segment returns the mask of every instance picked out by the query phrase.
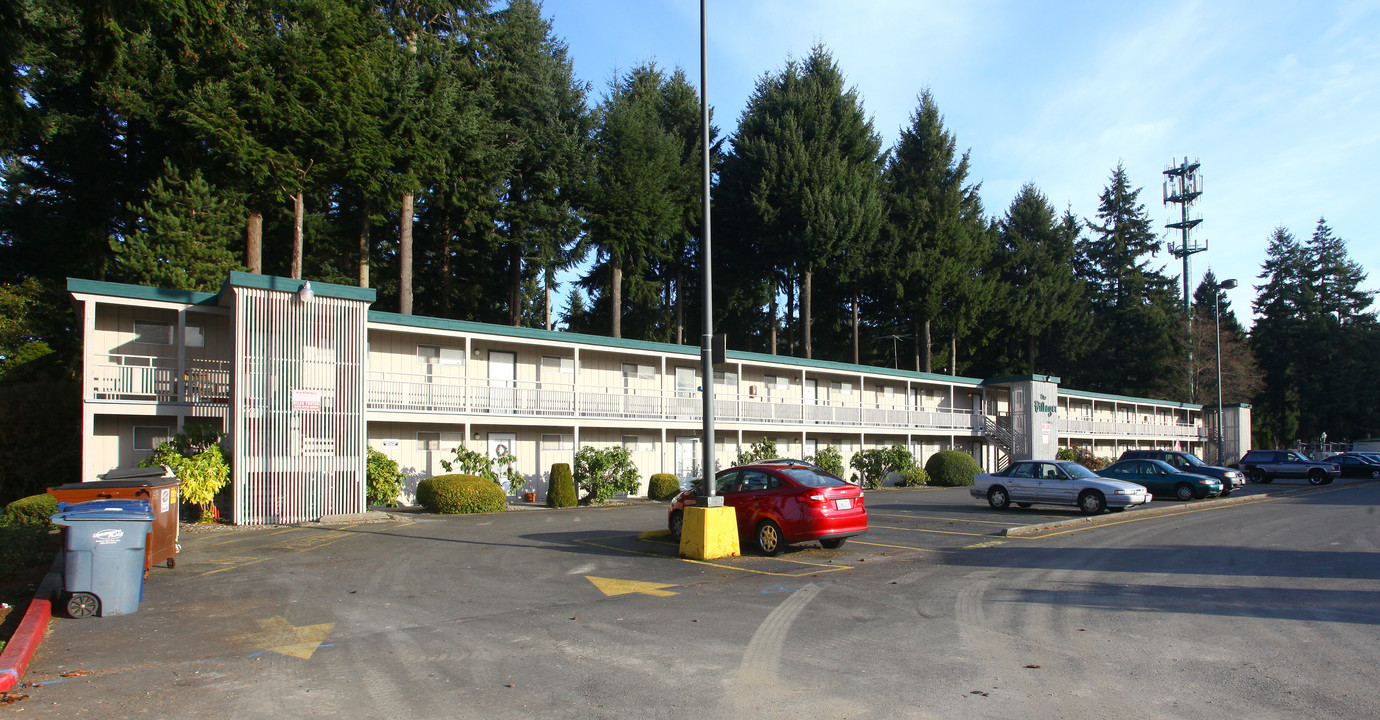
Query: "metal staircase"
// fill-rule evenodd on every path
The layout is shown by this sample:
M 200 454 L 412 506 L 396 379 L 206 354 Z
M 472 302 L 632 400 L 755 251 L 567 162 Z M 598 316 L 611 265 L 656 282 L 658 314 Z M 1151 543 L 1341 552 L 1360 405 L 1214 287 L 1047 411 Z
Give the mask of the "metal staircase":
M 1004 469 L 1010 462 L 1011 454 L 1014 448 L 1015 438 L 1014 430 L 1009 425 L 991 417 L 983 415 L 983 432 L 985 436 L 996 442 L 999 447 L 1003 449 L 1004 453 L 999 453 L 996 460 L 997 471 Z

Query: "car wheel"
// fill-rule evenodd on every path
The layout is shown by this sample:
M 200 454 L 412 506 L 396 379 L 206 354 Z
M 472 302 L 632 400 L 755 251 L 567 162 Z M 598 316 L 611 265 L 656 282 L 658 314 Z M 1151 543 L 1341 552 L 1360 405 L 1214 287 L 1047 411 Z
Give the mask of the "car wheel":
M 676 511 L 671 514 L 668 522 L 668 526 L 672 535 L 677 538 L 681 537 L 684 519 L 682 511 Z
M 70 594 L 66 608 L 70 618 L 86 618 L 96 615 L 100 607 L 100 601 L 94 594 L 83 592 L 78 592 Z
M 989 490 L 987 498 L 990 506 L 995 509 L 1002 510 L 1009 508 L 1010 504 L 1010 497 L 1006 489 L 1000 486 L 996 486 Z
M 1322 485 L 1327 483 L 1330 479 L 1327 472 L 1317 469 L 1309 471 L 1308 478 L 1309 483 L 1313 485 Z
M 767 556 L 774 556 L 780 551 L 783 544 L 780 526 L 770 519 L 762 521 L 758 524 L 755 535 L 756 544 L 760 553 Z
M 1373 470 L 1369 475 L 1374 479 L 1380 479 L 1380 470 Z
M 820 542 L 823 548 L 828 549 L 839 549 L 844 543 L 847 538 L 836 538 L 832 539 L 821 539 Z
M 1102 513 L 1106 508 L 1106 501 L 1104 496 L 1100 492 L 1093 490 L 1089 490 L 1080 495 L 1078 499 L 1079 507 L 1083 514 L 1088 515 L 1096 515 Z
M 1176 498 L 1181 501 L 1189 501 L 1194 499 L 1194 490 L 1192 486 L 1187 483 L 1179 483 L 1174 490 Z
M 1032 507 L 1034 503 L 1025 502 L 1021 502 L 1016 504 L 1021 508 L 1027 508 Z
M 1264 470 L 1258 467 L 1250 470 L 1249 479 L 1253 482 L 1263 484 L 1270 482 Z

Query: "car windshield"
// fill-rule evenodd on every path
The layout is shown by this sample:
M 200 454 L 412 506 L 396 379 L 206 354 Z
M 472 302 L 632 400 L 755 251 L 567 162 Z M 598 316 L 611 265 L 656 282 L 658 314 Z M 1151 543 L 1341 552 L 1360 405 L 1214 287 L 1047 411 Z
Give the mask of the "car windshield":
M 1297 462 L 1306 462 L 1309 460 L 1299 453 L 1290 451 L 1288 454 L 1286 459 Z
M 777 468 L 777 470 L 799 483 L 806 486 L 818 488 L 847 485 L 848 483 L 813 468 L 799 467 L 789 467 L 785 468 Z
M 1194 455 L 1186 453 L 1185 454 L 1177 456 L 1183 460 L 1188 466 L 1206 466 L 1206 463 Z
M 1077 463 L 1067 463 L 1060 466 L 1073 478 L 1091 478 L 1096 479 L 1100 477 L 1082 465 Z

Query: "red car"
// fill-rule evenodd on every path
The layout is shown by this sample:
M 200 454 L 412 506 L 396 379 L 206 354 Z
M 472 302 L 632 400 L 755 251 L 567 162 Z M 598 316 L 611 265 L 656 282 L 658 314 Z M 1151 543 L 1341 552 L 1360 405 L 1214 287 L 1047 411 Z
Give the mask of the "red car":
M 763 555 L 775 555 L 787 544 L 818 540 L 825 549 L 839 548 L 847 538 L 867 532 L 868 522 L 862 490 L 811 464 L 797 460 L 766 460 L 721 471 L 716 476 L 717 494 L 724 496 L 724 505 L 735 508 L 739 533 L 750 538 Z M 667 524 L 675 536 L 680 536 L 684 507 L 696 504 L 696 495 L 703 491 L 699 484 L 672 499 Z

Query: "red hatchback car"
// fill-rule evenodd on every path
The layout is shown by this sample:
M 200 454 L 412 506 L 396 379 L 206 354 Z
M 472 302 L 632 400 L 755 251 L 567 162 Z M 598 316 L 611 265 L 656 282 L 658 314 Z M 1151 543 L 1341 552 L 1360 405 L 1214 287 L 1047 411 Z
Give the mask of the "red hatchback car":
M 739 533 L 750 538 L 762 555 L 775 555 L 787 544 L 818 540 L 825 549 L 839 548 L 847 538 L 867 532 L 868 520 L 861 489 L 811 464 L 797 460 L 766 460 L 721 471 L 716 476 L 716 493 L 723 496 L 725 505 L 735 508 Z M 675 536 L 680 536 L 684 507 L 696 504 L 696 496 L 702 489 L 697 485 L 672 499 L 667 524 Z

